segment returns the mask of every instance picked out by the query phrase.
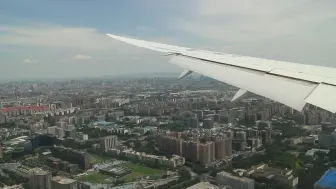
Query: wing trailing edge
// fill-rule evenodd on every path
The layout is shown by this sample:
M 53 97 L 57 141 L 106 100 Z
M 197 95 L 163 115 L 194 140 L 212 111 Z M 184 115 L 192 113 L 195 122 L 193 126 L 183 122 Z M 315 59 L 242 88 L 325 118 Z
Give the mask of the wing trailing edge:
M 237 94 L 237 98 L 246 91 L 254 93 L 282 103 L 301 112 L 307 102 L 336 114 L 336 68 L 308 65 L 286 62 L 235 55 L 199 50 L 183 47 L 163 44 L 113 35 L 114 34 L 106 34 L 110 37 L 115 39 L 135 46 L 149 49 L 167 54 L 172 57 L 169 62 L 185 69 L 180 78 L 187 76 L 193 71 L 229 84 L 237 87 L 241 89 Z
M 316 84 L 297 80 L 292 80 L 285 77 L 281 77 L 267 74 L 262 72 L 247 70 L 249 69 L 238 68 L 216 64 L 212 64 L 201 60 L 193 59 L 181 56 L 175 56 L 170 59 L 170 62 L 181 67 L 185 69 L 190 70 L 232 85 L 262 96 L 266 97 L 284 104 L 293 108 L 301 112 L 306 103 L 304 100 L 311 92 L 316 86 Z

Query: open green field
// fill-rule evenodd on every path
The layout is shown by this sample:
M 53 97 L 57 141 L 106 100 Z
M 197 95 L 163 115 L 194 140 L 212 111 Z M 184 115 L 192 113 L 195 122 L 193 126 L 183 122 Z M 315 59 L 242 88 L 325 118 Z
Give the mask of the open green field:
M 91 164 L 95 164 L 104 162 L 106 160 L 110 160 L 113 158 L 105 156 L 104 156 L 93 154 L 89 154 L 90 158 L 89 156 L 89 163 Z
M 102 184 L 106 183 L 110 183 L 105 180 L 105 179 L 109 178 L 109 176 L 101 174 L 102 173 L 95 172 L 91 172 L 93 173 L 88 173 L 88 174 L 77 178 L 77 180 L 82 181 L 94 183 L 104 183 Z
M 129 167 L 132 171 L 133 172 L 129 175 L 125 176 L 125 182 L 130 182 L 137 179 L 138 178 L 145 176 L 155 176 L 163 174 L 165 171 L 163 170 L 155 169 L 144 166 L 139 164 L 127 163 L 123 165 L 127 167 Z
M 129 168 L 133 171 L 132 172 L 131 174 L 127 175 L 123 178 L 126 183 L 129 182 L 136 180 L 145 176 L 160 177 L 165 171 L 163 170 L 155 169 L 138 164 L 134 164 L 129 162 L 126 163 L 122 165 Z M 103 173 L 95 172 L 90 172 L 83 176 L 78 177 L 77 180 L 82 181 L 94 183 L 103 183 L 107 184 L 111 182 L 107 181 L 106 180 L 106 179 L 111 177 L 112 176 L 101 174 Z M 95 155 L 90 154 L 90 163 L 100 163 L 111 158 Z

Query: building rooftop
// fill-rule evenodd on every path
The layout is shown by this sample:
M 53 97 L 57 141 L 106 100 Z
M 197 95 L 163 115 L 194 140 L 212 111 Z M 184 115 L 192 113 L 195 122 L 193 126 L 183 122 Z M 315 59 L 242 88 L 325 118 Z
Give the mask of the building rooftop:
M 333 168 L 327 171 L 326 172 L 315 184 L 319 186 L 319 187 L 326 188 L 336 188 L 336 168 Z
M 316 152 L 323 152 L 327 154 L 331 151 L 329 150 L 321 149 L 317 149 L 313 148 L 309 150 L 308 150 L 305 155 L 308 156 L 314 156 Z
M 220 188 L 216 186 L 211 184 L 208 182 L 202 182 L 198 183 L 194 185 L 187 188 L 188 189 L 218 189 Z
M 217 174 L 218 175 L 223 176 L 229 178 L 237 180 L 244 182 L 248 182 L 255 181 L 246 177 L 242 177 L 233 175 L 230 173 L 223 171 Z
M 247 170 L 247 174 L 249 175 L 252 174 L 265 177 L 272 177 L 276 175 L 288 175 L 286 176 L 292 175 L 292 170 L 290 169 L 281 169 L 270 167 L 266 164 L 259 164 L 261 165 L 254 166 Z
M 111 122 L 101 121 L 97 121 L 92 124 L 95 126 L 100 125 L 107 126 L 111 126 L 115 125 L 115 122 Z
M 136 188 L 136 183 L 132 183 L 130 184 L 123 185 L 121 186 L 117 186 L 109 188 L 107 189 L 132 189 Z
M 58 183 L 61 184 L 69 184 L 77 181 L 66 177 L 56 176 L 52 178 L 53 181 Z
M 43 168 L 32 168 L 34 169 L 30 169 L 29 172 L 31 174 L 40 175 L 44 175 L 49 173 L 51 173 L 47 171 L 42 169 Z

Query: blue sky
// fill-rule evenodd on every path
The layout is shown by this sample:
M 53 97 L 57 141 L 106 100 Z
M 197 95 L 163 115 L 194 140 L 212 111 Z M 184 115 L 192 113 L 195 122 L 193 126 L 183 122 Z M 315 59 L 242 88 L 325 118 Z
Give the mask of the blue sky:
M 22 1 L 0 0 L 0 79 L 23 78 L 80 77 L 169 71 L 176 72 L 182 70 L 169 64 L 166 58 L 156 53 L 122 44 L 107 37 L 103 34 L 110 33 L 129 36 L 166 43 L 266 58 L 318 65 L 336 66 L 336 58 L 334 54 L 336 47 L 336 15 L 334 9 L 336 2 L 332 0 L 319 1 L 309 0 L 239 0 L 235 1 L 227 0 L 172 0 L 168 1 L 158 0 L 114 0 L 29 0 Z

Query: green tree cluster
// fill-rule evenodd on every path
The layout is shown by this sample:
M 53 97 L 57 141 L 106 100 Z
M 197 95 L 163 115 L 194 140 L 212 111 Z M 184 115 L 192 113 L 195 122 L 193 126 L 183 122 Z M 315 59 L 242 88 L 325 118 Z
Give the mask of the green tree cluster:
M 10 177 L 7 177 L 0 175 L 0 182 L 4 183 L 6 185 L 10 186 L 10 185 L 26 183 L 28 182 L 28 179 L 21 176 L 20 176 L 14 172 L 8 169 L 3 169 L 3 172 L 7 174 Z

